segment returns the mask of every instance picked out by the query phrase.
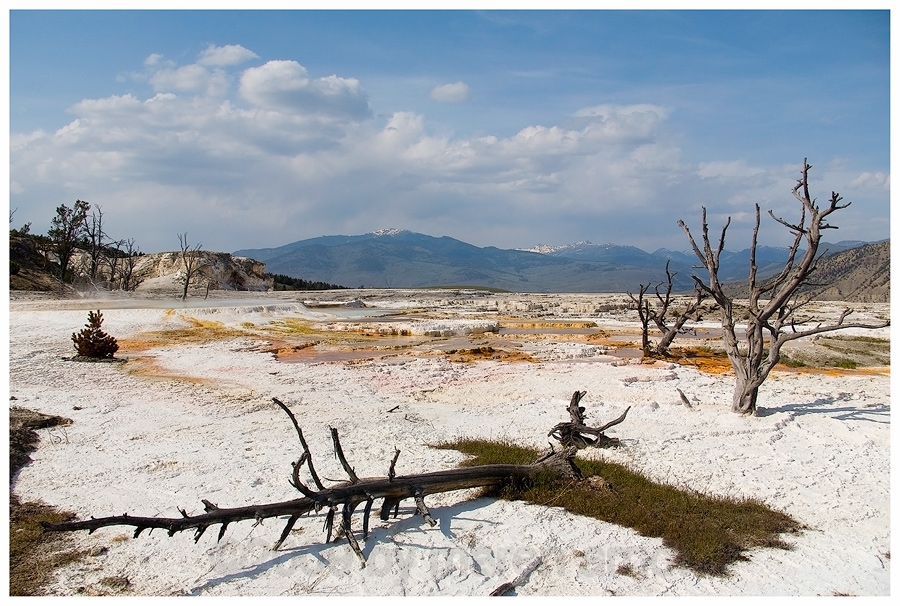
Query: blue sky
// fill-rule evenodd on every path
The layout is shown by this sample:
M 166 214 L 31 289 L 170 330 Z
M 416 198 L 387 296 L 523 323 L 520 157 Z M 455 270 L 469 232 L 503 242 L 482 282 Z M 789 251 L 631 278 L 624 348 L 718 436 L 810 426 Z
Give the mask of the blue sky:
M 175 249 L 182 231 L 208 250 L 272 247 L 319 235 L 358 234 L 390 226 L 504 248 L 589 241 L 634 245 L 647 250 L 688 248 L 677 219 L 699 228 L 700 207 L 706 205 L 714 231 L 731 215 L 727 249 L 747 247 L 754 203 L 794 221 L 800 209 L 790 192 L 805 156 L 810 159 L 812 191 L 823 203 L 835 189 L 853 206 L 834 214 L 828 240 L 889 238 L 890 174 L 890 19 L 888 11 L 191 11 L 11 11 L 9 16 L 10 209 L 16 209 L 12 227 L 31 221 L 33 231 L 45 232 L 57 206 L 83 199 L 100 206 L 111 238 L 134 238 L 145 253 Z M 777 246 L 788 242 L 787 231 L 765 216 L 760 240 Z

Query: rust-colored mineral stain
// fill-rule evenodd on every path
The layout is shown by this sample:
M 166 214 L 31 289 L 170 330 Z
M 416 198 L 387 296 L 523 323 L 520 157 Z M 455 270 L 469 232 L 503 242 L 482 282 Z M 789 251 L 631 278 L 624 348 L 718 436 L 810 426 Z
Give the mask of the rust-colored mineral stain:
M 516 362 L 537 362 L 538 360 L 532 356 L 526 353 L 518 351 L 497 350 L 489 346 L 484 346 L 472 348 L 446 351 L 446 354 L 449 360 L 453 362 L 467 363 L 490 360 L 493 361 Z
M 823 375 L 830 376 L 890 376 L 890 367 L 860 367 L 856 368 L 824 367 L 807 366 L 794 368 L 781 365 L 777 365 L 774 370 L 782 373 Z
M 171 380 L 185 382 L 198 385 L 215 386 L 218 382 L 207 379 L 180 374 L 174 372 L 166 369 L 158 364 L 153 357 L 149 356 L 130 358 L 125 366 L 126 371 L 133 375 L 148 379 Z

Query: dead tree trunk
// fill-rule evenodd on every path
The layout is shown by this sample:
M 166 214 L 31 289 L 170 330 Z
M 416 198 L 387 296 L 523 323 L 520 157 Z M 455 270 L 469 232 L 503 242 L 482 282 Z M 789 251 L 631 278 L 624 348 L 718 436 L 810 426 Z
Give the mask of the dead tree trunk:
M 224 509 L 202 498 L 205 514 L 191 515 L 179 508 L 181 518 L 138 517 L 127 514 L 54 524 L 42 524 L 47 531 L 93 530 L 109 526 L 133 526 L 135 539 L 144 529 L 165 529 L 170 536 L 186 530 L 194 530 L 195 543 L 211 525 L 220 525 L 218 540 L 222 538 L 229 524 L 250 519 L 260 522 L 265 519 L 286 516 L 286 524 L 273 549 L 278 549 L 289 535 L 300 516 L 326 508 L 326 542 L 331 540 L 336 515 L 340 514 L 339 529 L 365 567 L 365 561 L 351 526 L 351 517 L 357 507 L 364 502 L 363 537 L 368 535 L 369 519 L 374 500 L 383 499 L 379 517 L 386 521 L 392 510 L 396 517 L 401 500 L 413 498 L 418 511 L 431 525 L 436 524 L 425 504 L 424 497 L 436 493 L 479 487 L 498 486 L 510 483 L 527 483 L 546 471 L 562 477 L 581 479 L 581 472 L 573 461 L 577 448 L 573 446 L 561 451 L 548 453 L 530 465 L 487 465 L 454 469 L 397 477 L 394 469 L 400 451 L 394 453 L 386 478 L 359 478 L 344 456 L 336 428 L 331 429 L 335 453 L 350 479 L 327 488 L 323 486 L 313 466 L 311 454 L 296 419 L 287 406 L 273 397 L 274 402 L 288 414 L 297 432 L 303 451 L 298 461 L 292 463 L 291 483 L 304 497 L 285 501 Z M 307 486 L 298 477 L 305 465 L 316 487 L 315 491 Z
M 606 430 L 624 421 L 630 406 L 623 412 L 621 416 L 597 428 L 592 428 L 585 425 L 584 413 L 585 408 L 580 405 L 580 401 L 586 393 L 585 391 L 576 391 L 573 395 L 567 409 L 570 415 L 571 421 L 566 423 L 559 423 L 547 435 L 554 438 L 565 448 L 575 447 L 577 449 L 582 449 L 591 446 L 602 448 L 620 446 L 620 441 L 616 438 L 611 438 L 604 435 Z

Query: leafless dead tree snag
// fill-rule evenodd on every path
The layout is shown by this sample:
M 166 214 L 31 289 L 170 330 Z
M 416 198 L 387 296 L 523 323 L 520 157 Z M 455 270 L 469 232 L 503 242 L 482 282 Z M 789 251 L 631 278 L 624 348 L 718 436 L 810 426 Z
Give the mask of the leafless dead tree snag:
M 210 526 L 220 525 L 217 540 L 221 540 L 229 524 L 252 519 L 258 524 L 267 518 L 286 517 L 286 523 L 273 549 L 279 549 L 301 516 L 326 509 L 324 528 L 327 542 L 331 541 L 332 535 L 343 536 L 364 567 L 365 560 L 351 525 L 352 514 L 360 504 L 364 504 L 362 538 L 368 537 L 370 515 L 375 500 L 382 499 L 380 518 L 386 521 L 392 513 L 396 518 L 401 500 L 414 499 L 417 511 L 431 526 L 436 524 L 423 499 L 430 494 L 463 489 L 531 482 L 537 475 L 548 471 L 563 478 L 582 479 L 582 474 L 573 461 L 577 448 L 574 444 L 560 451 L 551 450 L 529 465 L 498 464 L 459 468 L 405 476 L 396 475 L 395 468 L 400 452 L 396 449 L 386 477 L 361 479 L 347 460 L 341 447 L 337 429 L 330 429 L 335 453 L 349 479 L 328 487 L 324 486 L 313 465 L 312 456 L 297 420 L 285 404 L 273 397 L 274 402 L 288 415 L 296 430 L 302 450 L 299 459 L 291 464 L 290 484 L 304 496 L 297 499 L 225 509 L 203 498 L 204 514 L 191 515 L 179 507 L 180 518 L 139 517 L 126 514 L 53 524 L 43 523 L 44 530 L 53 531 L 95 530 L 110 526 L 132 526 L 135 538 L 146 529 L 163 529 L 170 535 L 192 529 L 196 543 Z M 623 416 L 598 430 L 578 426 L 574 436 L 584 431 L 603 439 L 602 430 L 622 421 Z M 309 488 L 299 477 L 305 467 L 316 488 Z M 576 407 L 584 392 L 577 392 L 572 401 Z M 581 441 L 593 443 L 590 439 L 580 436 Z
M 192 247 L 188 244 L 187 231 L 183 234 L 178 234 L 180 249 L 180 257 L 185 270 L 181 280 L 183 288 L 182 297 L 182 301 L 186 300 L 190 285 L 195 281 L 205 266 L 200 255 L 202 244 L 198 244 Z
M 722 229 L 718 243 L 714 248 L 710 241 L 705 207 L 702 208 L 702 250 L 682 219 L 677 223 L 684 231 L 696 255 L 708 273 L 708 281 L 692 275 L 698 288 L 713 298 L 720 308 L 724 347 L 735 373 L 736 381 L 731 410 L 744 414 L 756 414 L 759 388 L 779 361 L 781 348 L 789 341 L 816 334 L 848 328 L 876 329 L 889 326 L 889 320 L 879 324 L 854 323 L 844 322 L 853 310 L 845 309 L 835 323 L 825 324 L 812 317 L 799 318 L 798 312 L 811 298 L 797 295 L 799 288 L 809 284 L 819 258 L 818 251 L 823 229 L 837 229 L 826 221 L 830 214 L 849 206 L 833 191 L 826 207 L 820 208 L 809 194 L 808 172 L 811 167 L 804 158 L 801 177 L 791 191 L 801 205 L 800 220 L 795 224 L 769 213 L 774 220 L 789 229 L 795 239 L 789 249 L 787 261 L 779 274 L 761 280 L 757 274 L 756 254 L 760 221 L 760 207 L 756 204 L 755 223 L 751 239 L 748 285 L 748 298 L 749 313 L 742 348 L 739 340 L 732 296 L 727 295 L 718 275 L 719 263 L 730 218 Z M 804 242 L 807 247 L 801 253 L 801 246 Z
M 659 305 L 654 311 L 652 318 L 662 335 L 655 349 L 657 356 L 664 356 L 668 353 L 668 349 L 676 337 L 684 331 L 685 324 L 690 320 L 696 321 L 700 319 L 700 314 L 703 309 L 703 302 L 707 297 L 707 293 L 695 286 L 694 299 L 686 303 L 684 307 L 676 315 L 671 315 L 673 300 L 672 296 L 674 273 L 670 271 L 668 261 L 666 265 L 667 284 L 664 297 L 660 293 L 658 284 L 655 290 Z M 671 318 L 671 324 L 667 323 Z
M 631 292 L 627 293 L 639 315 L 642 337 L 641 349 L 644 356 L 649 357 L 653 354 L 662 358 L 668 354 L 668 350 L 677 336 L 685 331 L 684 326 L 690 320 L 698 320 L 703 309 L 702 303 L 709 296 L 701 289 L 695 287 L 694 299 L 686 303 L 684 307 L 675 313 L 674 305 L 675 301 L 672 295 L 675 273 L 670 270 L 668 261 L 665 268 L 667 280 L 664 296 L 660 291 L 661 281 L 654 288 L 658 303 L 653 307 L 646 294 L 650 287 L 649 283 L 639 285 L 639 293 L 636 298 Z M 655 325 L 662 335 L 654 348 L 650 347 L 649 328 L 651 322 Z
M 639 284 L 639 292 L 637 298 L 630 292 L 626 293 L 632 301 L 633 308 L 637 311 L 641 325 L 641 333 L 642 337 L 641 344 L 641 349 L 643 357 L 649 357 L 651 354 L 651 349 L 649 337 L 649 326 L 652 319 L 652 314 L 649 300 L 645 296 L 650 287 L 649 282 L 647 285 Z

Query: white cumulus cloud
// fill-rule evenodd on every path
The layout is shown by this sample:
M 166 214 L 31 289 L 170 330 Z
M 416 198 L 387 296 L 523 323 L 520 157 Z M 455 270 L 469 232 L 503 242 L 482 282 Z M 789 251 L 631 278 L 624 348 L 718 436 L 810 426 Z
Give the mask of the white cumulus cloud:
M 198 63 L 202 65 L 218 67 L 231 66 L 238 65 L 252 59 L 259 58 L 257 54 L 247 49 L 240 45 L 229 45 L 221 46 L 209 45 L 199 56 Z
M 881 172 L 864 172 L 850 182 L 850 186 L 856 188 L 865 189 L 869 188 L 876 189 L 890 189 L 890 178 L 888 174 Z
M 698 167 L 698 175 L 703 179 L 720 177 L 733 178 L 740 178 L 751 177 L 764 173 L 765 169 L 749 166 L 744 160 L 738 160 L 734 161 L 717 161 L 700 163 Z
M 577 123 L 588 123 L 587 131 L 590 136 L 610 140 L 629 140 L 646 139 L 653 136 L 668 118 L 669 110 L 665 107 L 649 104 L 616 105 L 604 104 L 579 110 L 575 115 Z
M 447 103 L 460 103 L 468 100 L 470 93 L 469 87 L 463 81 L 436 86 L 431 90 L 430 94 L 431 98 L 438 102 Z
M 295 114 L 311 114 L 358 119 L 367 118 L 370 112 L 367 96 L 357 79 L 343 78 L 334 75 L 316 79 L 310 78 L 305 67 L 293 60 L 272 60 L 261 66 L 247 69 L 241 76 L 240 91 L 242 97 L 260 108 Z

